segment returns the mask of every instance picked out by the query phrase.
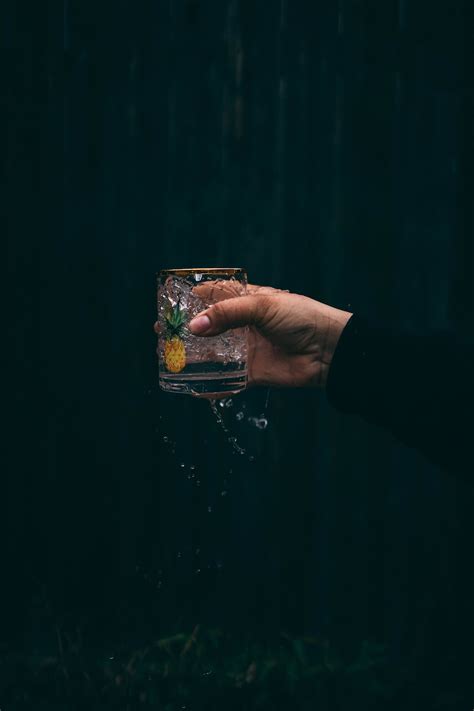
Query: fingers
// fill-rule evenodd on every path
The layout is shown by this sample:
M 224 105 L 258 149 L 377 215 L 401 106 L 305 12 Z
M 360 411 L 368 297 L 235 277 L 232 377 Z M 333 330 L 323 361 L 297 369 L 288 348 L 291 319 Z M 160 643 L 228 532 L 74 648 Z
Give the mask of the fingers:
M 247 284 L 245 293 L 242 284 L 228 281 L 210 281 L 198 285 L 193 288 L 193 292 L 202 299 L 212 302 L 216 302 L 221 300 L 238 296 L 242 296 L 246 294 L 267 293 L 272 293 L 281 292 L 281 290 L 271 287 L 252 284 Z
M 268 297 L 263 294 L 255 294 L 228 299 L 218 302 L 205 311 L 198 315 L 190 322 L 189 327 L 193 334 L 198 335 L 213 336 L 230 329 L 251 325 L 259 325 L 264 322 L 269 306 Z
M 241 293 L 242 285 L 227 281 L 210 281 L 194 287 L 193 292 L 204 301 L 211 302 L 216 304 L 225 300 L 228 301 L 237 297 L 244 299 L 248 296 L 259 296 L 269 295 L 277 293 L 283 293 L 283 290 L 267 286 L 263 286 L 254 284 L 247 284 L 245 296 Z M 193 325 L 191 329 L 192 333 L 201 335 L 210 328 L 220 328 L 217 322 L 211 323 L 207 318 L 197 321 L 204 313 L 208 316 L 207 310 L 196 317 L 192 322 Z M 246 319 L 256 318 L 253 308 L 253 302 L 251 308 L 243 307 L 245 310 L 241 317 L 246 322 L 241 325 L 256 323 L 256 321 Z M 154 325 L 154 330 L 158 335 L 163 331 L 158 321 Z M 210 330 L 206 335 L 215 335 L 221 331 Z M 221 330 L 238 327 L 237 325 L 229 326 Z M 228 311 L 226 307 L 225 318 L 227 318 Z M 262 307 L 260 304 L 259 308 L 261 312 Z M 219 317 L 219 311 L 216 316 Z
M 244 285 L 238 282 L 225 281 L 221 280 L 212 280 L 198 285 L 193 288 L 193 293 L 195 294 L 204 301 L 213 303 L 222 300 L 242 295 L 245 293 L 244 289 Z

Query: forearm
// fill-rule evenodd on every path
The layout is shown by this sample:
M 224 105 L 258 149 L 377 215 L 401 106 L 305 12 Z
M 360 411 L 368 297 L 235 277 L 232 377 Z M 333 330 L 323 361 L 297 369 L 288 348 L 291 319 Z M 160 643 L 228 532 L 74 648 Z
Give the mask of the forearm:
M 474 360 L 472 346 L 454 339 L 451 333 L 431 333 L 426 335 L 408 334 L 370 325 L 358 316 L 354 316 L 343 331 L 330 368 L 327 387 L 329 401 L 339 410 L 360 415 L 370 422 L 384 426 L 403 442 L 420 450 L 435 463 L 468 478 L 472 477 L 472 453 L 470 443 L 472 435 L 472 419 L 470 411 L 473 391 L 472 365 Z

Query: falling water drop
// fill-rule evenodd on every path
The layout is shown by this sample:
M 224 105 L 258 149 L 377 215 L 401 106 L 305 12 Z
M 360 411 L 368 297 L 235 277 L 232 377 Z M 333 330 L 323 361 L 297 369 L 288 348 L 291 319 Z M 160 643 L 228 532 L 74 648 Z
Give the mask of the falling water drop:
M 268 387 L 267 394 L 264 409 L 266 411 L 268 407 L 270 395 L 271 393 L 271 389 L 269 388 Z
M 267 418 L 265 417 L 263 413 L 258 417 L 248 417 L 248 422 L 255 426 L 256 428 L 262 430 L 267 428 L 268 422 Z
M 221 427 L 228 436 L 228 441 L 233 446 L 234 452 L 238 452 L 240 454 L 245 454 L 245 450 L 237 444 L 237 438 L 230 436 L 230 432 L 223 419 L 222 415 L 217 408 L 216 404 L 216 400 L 210 398 L 209 403 L 212 411 Z

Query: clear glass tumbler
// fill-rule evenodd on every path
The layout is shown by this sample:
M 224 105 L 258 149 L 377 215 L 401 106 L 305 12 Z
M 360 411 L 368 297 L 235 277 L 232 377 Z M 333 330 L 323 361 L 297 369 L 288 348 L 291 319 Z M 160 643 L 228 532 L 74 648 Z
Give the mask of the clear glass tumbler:
M 206 337 L 194 336 L 188 329 L 189 322 L 200 312 L 218 301 L 247 294 L 247 276 L 245 271 L 239 268 L 191 268 L 187 269 L 165 269 L 158 273 L 158 315 L 159 333 L 158 346 L 160 387 L 169 392 L 211 397 L 218 397 L 235 394 L 244 389 L 247 383 L 247 345 L 248 327 L 229 330 L 217 336 Z

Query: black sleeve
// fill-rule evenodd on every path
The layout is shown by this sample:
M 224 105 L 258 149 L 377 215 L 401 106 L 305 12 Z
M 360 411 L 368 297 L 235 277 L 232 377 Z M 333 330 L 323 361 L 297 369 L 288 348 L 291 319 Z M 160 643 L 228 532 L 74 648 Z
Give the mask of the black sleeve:
M 472 411 L 474 390 L 473 383 L 474 353 L 473 345 L 456 338 L 453 334 L 444 332 L 431 332 L 427 334 L 411 334 L 373 325 L 355 314 L 349 321 L 340 337 L 329 372 L 327 387 L 328 400 L 340 411 L 360 415 L 368 421 L 386 427 L 401 441 L 422 451 L 432 462 L 473 482 L 473 464 L 472 443 L 474 433 Z

